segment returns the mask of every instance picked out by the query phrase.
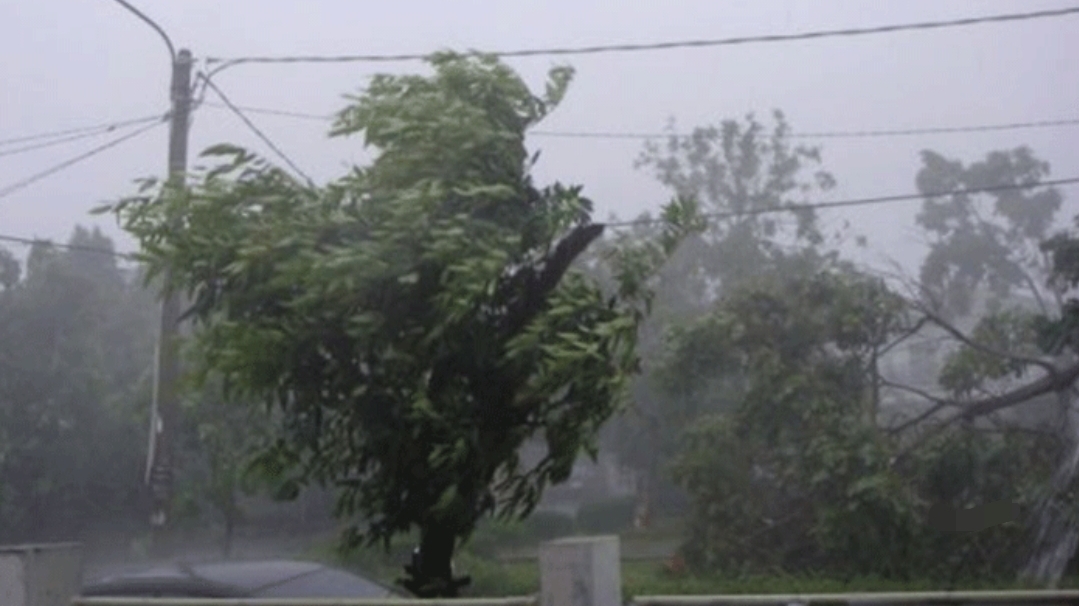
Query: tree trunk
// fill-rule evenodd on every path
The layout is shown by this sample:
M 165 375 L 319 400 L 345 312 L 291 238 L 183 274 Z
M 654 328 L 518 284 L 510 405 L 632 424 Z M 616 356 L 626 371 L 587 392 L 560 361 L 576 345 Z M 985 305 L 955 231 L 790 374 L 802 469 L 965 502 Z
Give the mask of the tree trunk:
M 456 539 L 451 527 L 434 522 L 426 524 L 421 530 L 420 554 L 418 560 L 413 562 L 413 567 L 410 571 L 411 577 L 404 585 L 419 598 L 458 598 L 459 591 L 451 565 Z

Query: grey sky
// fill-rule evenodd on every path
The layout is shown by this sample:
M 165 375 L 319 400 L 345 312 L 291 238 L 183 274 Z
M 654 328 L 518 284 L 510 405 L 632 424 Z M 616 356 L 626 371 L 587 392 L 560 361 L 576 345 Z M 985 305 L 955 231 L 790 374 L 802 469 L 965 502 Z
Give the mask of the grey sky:
M 624 54 L 510 60 L 537 86 L 549 66 L 564 61 L 577 67 L 577 78 L 564 104 L 542 128 L 550 130 L 657 131 L 673 116 L 684 129 L 754 112 L 783 109 L 795 130 L 822 131 L 965 125 L 1079 117 L 1079 76 L 1075 71 L 1079 16 L 1028 22 L 816 41 Z M 177 46 L 189 48 L 198 59 L 213 56 L 422 52 L 446 48 L 506 49 L 720 37 L 863 26 L 1062 7 L 1073 2 L 1013 0 L 871 2 L 848 0 L 684 0 L 608 3 L 595 0 L 347 2 L 343 0 L 133 0 L 167 30 Z M 0 4 L 0 139 L 142 116 L 166 110 L 169 67 L 165 49 L 155 33 L 111 0 L 11 0 Z M 926 147 L 970 161 L 990 150 L 1026 144 L 1052 163 L 1054 177 L 1079 176 L 1079 127 L 974 134 L 822 141 L 825 163 L 839 180 L 835 199 L 912 192 L 918 151 Z M 162 128 L 0 200 L 0 233 L 65 239 L 75 224 L 100 224 L 128 251 L 133 245 L 108 218 L 86 216 L 96 202 L 132 192 L 131 180 L 164 172 L 166 129 Z M 666 192 L 632 167 L 641 142 L 536 138 L 530 144 L 543 149 L 539 179 L 583 183 L 604 219 L 611 211 L 627 217 L 665 201 Z M 380 64 L 239 66 L 222 73 L 217 84 L 238 104 L 326 114 L 342 106 L 341 94 L 356 91 L 370 73 L 423 69 L 418 63 Z M 253 114 L 251 118 L 316 179 L 328 179 L 363 157 L 358 141 L 327 141 L 323 123 Z M 917 202 L 826 214 L 829 226 L 848 218 L 856 232 L 867 235 L 874 258 L 886 254 L 911 261 L 917 253 L 913 216 Z M 269 152 L 233 115 L 206 106 L 197 113 L 191 134 L 192 152 L 225 140 Z M 103 138 L 0 158 L 0 188 L 107 140 Z M 1067 217 L 1079 212 L 1079 187 L 1065 190 Z

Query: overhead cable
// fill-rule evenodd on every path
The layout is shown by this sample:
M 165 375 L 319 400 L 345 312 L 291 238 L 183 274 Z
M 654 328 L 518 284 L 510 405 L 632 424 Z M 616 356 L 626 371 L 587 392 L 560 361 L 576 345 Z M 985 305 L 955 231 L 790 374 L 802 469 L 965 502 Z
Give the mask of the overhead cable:
M 209 77 L 203 77 L 204 84 L 211 89 L 231 111 L 243 121 L 246 126 L 300 176 L 304 178 L 309 184 L 313 184 L 313 180 L 301 169 L 297 165 L 291 158 L 245 115 L 241 109 L 232 103 L 229 99 Z
M 163 124 L 167 119 L 167 115 L 158 121 L 144 126 L 134 131 L 124 135 L 51 167 L 0 189 L 0 199 L 4 198 L 37 182 L 105 151 L 127 141 Z
M 855 207 L 934 198 L 957 195 L 966 195 L 1032 189 L 1037 188 L 1079 184 L 1079 176 L 1061 179 L 1045 180 L 1035 183 L 1024 183 L 972 188 L 962 188 L 937 192 L 927 192 L 860 198 L 826 202 L 799 204 L 792 204 L 784 206 L 709 213 L 701 213 L 701 217 L 707 220 L 718 220 L 786 212 L 800 212 L 824 209 Z M 658 217 L 632 220 L 608 222 L 606 226 L 616 228 L 659 223 L 663 219 Z
M 1062 17 L 1079 14 L 1079 5 L 1057 9 L 992 15 L 944 20 L 813 31 L 785 34 L 770 34 L 713 39 L 703 39 L 634 44 L 618 44 L 572 47 L 560 47 L 478 52 L 505 58 L 517 57 L 581 55 L 669 50 L 683 48 L 695 48 L 812 40 L 826 38 L 860 36 L 922 30 L 929 30 Z M 251 56 L 230 58 L 210 57 L 205 60 L 210 64 L 217 63 L 222 65 L 259 64 L 316 63 L 394 62 L 425 60 L 435 53 L 408 53 L 404 54 L 303 55 L 283 56 Z
M 44 139 L 52 139 L 82 134 L 95 134 L 111 132 L 124 127 L 138 125 L 161 120 L 161 114 L 155 114 L 138 118 L 122 121 L 41 133 L 0 140 L 0 146 L 4 146 Z
M 109 248 L 72 244 L 65 244 L 57 243 L 47 239 L 37 238 L 30 238 L 4 234 L 0 234 L 0 242 L 6 242 L 30 246 L 40 245 L 73 251 L 99 254 L 131 260 L 137 260 L 137 255 L 133 253 L 129 253 L 119 252 Z
M 0 151 L 0 157 L 20 154 L 65 144 L 90 138 L 97 137 L 113 132 L 115 128 L 84 132 L 37 143 Z M 152 120 L 160 120 L 159 115 Z

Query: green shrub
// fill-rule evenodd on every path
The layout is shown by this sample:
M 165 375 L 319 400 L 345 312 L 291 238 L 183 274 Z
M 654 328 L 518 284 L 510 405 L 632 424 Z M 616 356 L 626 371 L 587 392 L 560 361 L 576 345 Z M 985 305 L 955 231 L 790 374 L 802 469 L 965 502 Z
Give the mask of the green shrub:
M 582 505 L 577 514 L 577 524 L 580 530 L 586 533 L 597 534 L 616 534 L 632 527 L 635 513 L 636 501 L 631 495 Z
M 576 532 L 576 522 L 574 518 L 567 514 L 555 511 L 535 511 L 525 522 L 526 530 L 535 541 L 543 541 L 555 539 L 571 535 Z

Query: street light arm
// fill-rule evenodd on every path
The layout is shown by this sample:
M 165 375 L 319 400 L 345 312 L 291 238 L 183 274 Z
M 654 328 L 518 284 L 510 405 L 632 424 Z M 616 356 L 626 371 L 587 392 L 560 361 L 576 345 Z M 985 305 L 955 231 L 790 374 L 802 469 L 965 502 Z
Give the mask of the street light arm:
M 135 7 L 125 0 L 114 0 L 149 25 L 162 37 L 169 51 L 171 61 L 175 63 L 177 58 L 175 49 L 169 37 L 161 27 L 151 19 Z

